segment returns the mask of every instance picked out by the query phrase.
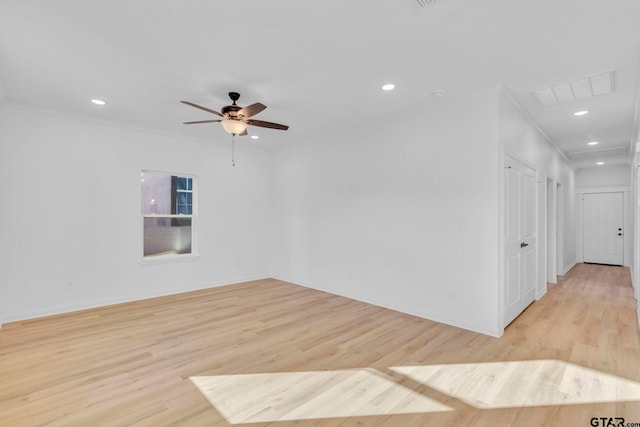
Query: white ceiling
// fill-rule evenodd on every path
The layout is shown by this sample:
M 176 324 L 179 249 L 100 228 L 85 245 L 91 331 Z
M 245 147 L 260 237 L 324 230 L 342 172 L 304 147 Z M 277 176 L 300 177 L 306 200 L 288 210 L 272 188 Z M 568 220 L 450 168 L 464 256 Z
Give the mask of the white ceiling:
M 241 92 L 240 106 L 260 101 L 269 107 L 254 118 L 291 125 L 288 132 L 251 127 L 249 131 L 261 135 L 259 142 L 244 138 L 242 142 L 272 149 L 299 142 L 345 127 L 366 126 L 368 122 L 419 108 L 427 108 L 476 90 L 502 84 L 543 130 L 579 167 L 590 166 L 601 158 L 612 164 L 628 161 L 633 132 L 640 51 L 639 0 L 440 0 L 421 9 L 414 0 L 362 0 L 310 2 L 291 0 L 247 0 L 231 2 L 204 0 L 55 0 L 0 0 L 0 95 L 7 104 L 28 106 L 221 142 L 229 139 L 218 124 L 182 125 L 182 121 L 216 119 L 210 114 L 178 103 L 185 99 L 218 110 L 228 103 L 227 91 Z M 612 69 L 616 71 L 615 92 L 544 108 L 533 95 L 534 90 L 568 82 Z M 387 81 L 397 84 L 394 92 L 382 92 L 379 87 Z M 102 108 L 89 103 L 90 98 L 102 98 L 109 103 Z M 590 109 L 588 116 L 574 118 L 573 111 Z M 596 148 L 585 145 L 592 138 L 601 142 Z M 445 90 L 443 97 L 430 96 L 436 90 Z

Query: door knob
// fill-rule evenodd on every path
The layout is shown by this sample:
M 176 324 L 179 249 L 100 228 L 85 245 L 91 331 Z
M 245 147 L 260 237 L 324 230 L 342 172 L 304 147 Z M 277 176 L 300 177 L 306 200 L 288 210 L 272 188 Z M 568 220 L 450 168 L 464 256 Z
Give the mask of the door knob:
M 521 243 L 521 248 L 527 247 L 529 244 L 524 242 Z

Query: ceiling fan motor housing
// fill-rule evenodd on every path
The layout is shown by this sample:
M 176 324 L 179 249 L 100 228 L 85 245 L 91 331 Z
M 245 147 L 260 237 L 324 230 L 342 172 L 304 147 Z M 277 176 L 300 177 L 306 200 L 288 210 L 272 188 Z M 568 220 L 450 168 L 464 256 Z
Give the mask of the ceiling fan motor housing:
M 237 112 L 243 108 L 235 104 L 233 105 L 224 106 L 221 111 L 222 115 L 226 117 L 232 118 L 237 117 Z
M 240 97 L 240 93 L 232 91 L 228 93 L 229 97 L 234 102 L 230 105 L 223 107 L 221 111 L 222 115 L 229 118 L 235 118 L 238 116 L 237 111 L 243 109 L 235 103 Z

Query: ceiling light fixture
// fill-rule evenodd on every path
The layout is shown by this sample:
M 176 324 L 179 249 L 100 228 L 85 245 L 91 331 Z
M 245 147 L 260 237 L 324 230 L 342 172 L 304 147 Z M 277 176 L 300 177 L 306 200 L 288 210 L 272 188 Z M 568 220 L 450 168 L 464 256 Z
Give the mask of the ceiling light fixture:
M 596 141 L 590 141 L 592 142 L 588 142 L 587 144 L 593 146 L 598 144 L 600 142 Z
M 602 161 L 598 162 L 597 161 L 596 165 L 600 165 L 598 166 L 603 165 L 606 163 Z
M 258 135 L 251 135 L 251 139 L 252 139 L 256 140 L 260 138 Z
M 106 103 L 105 101 L 98 99 L 91 99 L 91 102 L 96 105 L 105 105 Z
M 238 119 L 226 119 L 221 122 L 223 128 L 230 134 L 235 135 L 239 135 L 245 132 L 248 124 Z
M 442 97 L 445 93 L 445 91 L 443 90 L 435 90 L 437 91 L 433 91 L 431 95 L 435 97 Z
M 575 111 L 574 116 L 582 116 L 587 114 L 590 112 L 587 110 L 584 110 L 576 112 Z
M 381 86 L 382 90 L 386 91 L 390 91 L 394 89 L 395 89 L 395 85 L 391 83 L 388 83 Z

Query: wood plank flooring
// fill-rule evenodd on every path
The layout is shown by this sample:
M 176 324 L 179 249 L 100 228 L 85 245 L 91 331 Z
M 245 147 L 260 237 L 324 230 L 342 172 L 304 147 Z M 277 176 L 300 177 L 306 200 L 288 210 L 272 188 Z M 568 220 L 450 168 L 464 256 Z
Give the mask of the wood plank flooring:
M 263 280 L 4 325 L 0 332 L 0 426 L 263 426 L 517 426 L 589 426 L 592 417 L 624 417 L 627 423 L 640 423 L 640 336 L 629 272 L 626 268 L 579 264 L 509 326 L 502 338 L 497 339 L 279 281 Z

